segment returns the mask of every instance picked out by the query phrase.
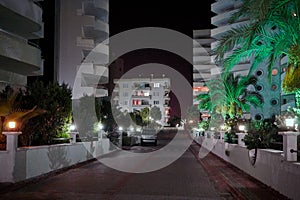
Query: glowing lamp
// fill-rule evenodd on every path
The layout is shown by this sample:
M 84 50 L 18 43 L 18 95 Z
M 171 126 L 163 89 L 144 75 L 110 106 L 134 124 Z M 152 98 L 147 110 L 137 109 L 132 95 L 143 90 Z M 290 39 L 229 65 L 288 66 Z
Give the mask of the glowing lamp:
M 295 119 L 293 118 L 286 118 L 285 121 L 286 126 L 290 128 L 293 128 L 295 123 Z
M 11 129 L 15 129 L 16 127 L 16 122 L 12 121 L 8 122 L 8 128 Z
M 123 131 L 123 127 L 119 127 L 119 131 Z
M 239 130 L 241 131 L 245 131 L 245 125 L 239 125 Z
M 70 124 L 70 130 L 73 131 L 77 128 L 76 127 L 73 123 L 71 126 Z

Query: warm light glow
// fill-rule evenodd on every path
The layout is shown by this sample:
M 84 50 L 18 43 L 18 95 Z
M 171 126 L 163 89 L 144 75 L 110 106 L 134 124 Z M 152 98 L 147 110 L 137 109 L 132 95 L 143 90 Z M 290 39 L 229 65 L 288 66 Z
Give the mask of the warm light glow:
M 103 128 L 103 126 L 100 122 L 98 125 L 99 130 L 102 130 Z
M 16 128 L 16 122 L 12 121 L 8 122 L 8 125 L 9 129 L 13 129 Z
M 239 125 L 239 130 L 241 131 L 245 131 L 245 125 Z
M 76 127 L 73 123 L 71 126 L 70 124 L 70 130 L 73 131 L 77 128 Z
M 196 86 L 192 88 L 194 89 L 193 90 L 197 92 L 208 92 L 209 90 L 207 86 Z
M 292 118 L 287 118 L 286 120 L 285 118 L 285 123 L 287 127 L 293 127 L 294 125 L 295 120 Z
M 222 125 L 220 126 L 221 130 L 225 130 L 226 128 L 226 126 L 224 125 Z
M 298 15 L 295 13 L 293 13 L 293 16 L 296 17 Z

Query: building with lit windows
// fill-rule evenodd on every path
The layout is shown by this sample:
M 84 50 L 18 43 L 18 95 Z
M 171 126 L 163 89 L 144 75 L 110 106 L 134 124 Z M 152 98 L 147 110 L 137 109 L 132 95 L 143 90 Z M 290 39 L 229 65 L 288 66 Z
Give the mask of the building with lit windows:
M 79 94 L 93 94 L 97 97 L 103 97 L 108 95 L 108 91 L 106 87 L 102 86 L 108 83 L 108 69 L 107 65 L 109 61 L 109 48 L 108 44 L 109 32 L 108 18 L 109 14 L 109 0 L 56 0 L 56 8 L 57 12 L 56 25 L 58 32 L 56 36 L 56 49 L 60 49 L 56 53 L 56 65 L 55 69 L 56 73 L 56 78 L 59 83 L 66 83 L 72 87 L 74 87 L 75 80 L 78 85 L 75 86 Z M 72 98 L 81 98 L 76 93 Z
M 126 111 L 131 112 L 135 110 L 140 110 L 146 107 L 150 109 L 155 106 L 156 106 L 160 109 L 162 116 L 160 121 L 162 125 L 166 125 L 170 117 L 170 109 L 169 105 L 170 99 L 169 92 L 170 94 L 170 85 L 171 83 L 169 78 L 164 77 L 162 78 L 140 78 L 122 79 L 118 79 L 114 80 L 115 86 L 113 93 L 113 100 L 116 105 L 120 107 L 122 111 L 128 110 Z
M 205 82 L 210 79 L 211 79 L 211 70 L 213 69 L 214 63 L 211 56 L 211 43 L 215 41 L 215 39 L 211 38 L 210 35 L 210 29 L 205 29 L 203 30 L 194 30 L 193 33 L 193 41 L 194 39 L 193 46 L 193 99 L 195 99 L 199 94 L 208 92 L 208 88 L 205 86 Z M 193 102 L 194 106 L 199 104 L 198 100 Z
M 4 90 L 5 86 L 10 85 L 13 87 L 22 87 L 26 85 L 28 76 L 34 76 L 43 75 L 43 60 L 41 56 L 41 51 L 38 45 L 37 41 L 43 37 L 44 24 L 42 18 L 43 11 L 38 0 L 32 1 L 34 0 L 1 0 L 0 3 L 0 90 Z

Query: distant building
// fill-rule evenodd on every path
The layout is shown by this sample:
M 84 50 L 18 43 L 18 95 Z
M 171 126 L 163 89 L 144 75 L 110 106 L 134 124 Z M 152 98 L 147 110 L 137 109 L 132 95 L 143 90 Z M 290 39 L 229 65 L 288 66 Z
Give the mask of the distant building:
M 26 85 L 28 76 L 37 76 L 43 74 L 43 61 L 41 57 L 41 51 L 37 42 L 41 38 L 43 38 L 43 26 L 42 15 L 43 11 L 39 4 L 39 1 L 25 0 L 1 0 L 0 3 L 0 76 L 0 90 L 2 90 L 8 85 L 15 87 L 22 87 Z
M 56 78 L 59 83 L 66 83 L 73 87 L 76 79 L 79 84 L 75 87 L 80 89 L 79 93 L 93 94 L 97 97 L 103 97 L 108 95 L 108 90 L 103 85 L 108 83 L 108 69 L 107 65 L 109 61 L 109 48 L 108 44 L 109 32 L 108 18 L 109 14 L 109 0 L 56 0 L 56 6 L 57 14 L 56 25 L 58 32 L 56 36 L 56 45 L 58 50 L 56 54 Z M 76 95 L 72 98 L 80 98 L 80 96 Z
M 170 99 L 169 95 L 170 91 L 170 78 L 142 78 L 122 79 L 118 79 L 114 81 L 116 85 L 115 86 L 113 94 L 113 100 L 116 105 L 120 107 L 122 111 L 128 110 L 126 111 L 131 112 L 135 110 L 140 110 L 146 107 L 150 109 L 156 105 L 160 110 L 162 115 L 161 124 L 166 126 L 170 116 L 170 109 L 169 105 Z

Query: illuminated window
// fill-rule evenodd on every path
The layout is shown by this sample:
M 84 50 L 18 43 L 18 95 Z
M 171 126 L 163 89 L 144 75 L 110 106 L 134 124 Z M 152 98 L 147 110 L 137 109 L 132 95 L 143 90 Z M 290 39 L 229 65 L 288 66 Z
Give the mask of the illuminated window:
M 273 69 L 272 71 L 272 75 L 275 76 L 278 74 L 278 70 L 277 69 Z
M 154 87 L 156 88 L 160 87 L 160 83 L 154 83 Z

